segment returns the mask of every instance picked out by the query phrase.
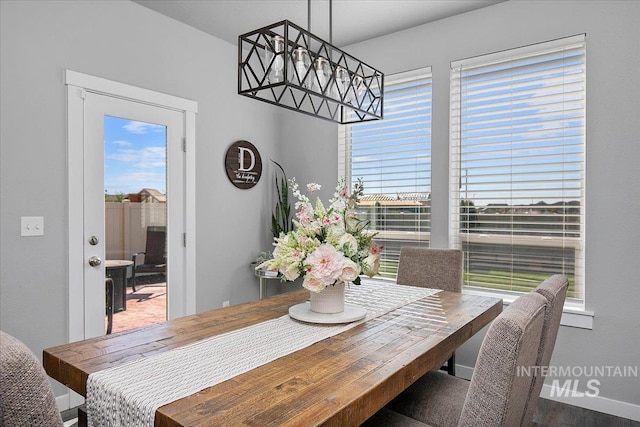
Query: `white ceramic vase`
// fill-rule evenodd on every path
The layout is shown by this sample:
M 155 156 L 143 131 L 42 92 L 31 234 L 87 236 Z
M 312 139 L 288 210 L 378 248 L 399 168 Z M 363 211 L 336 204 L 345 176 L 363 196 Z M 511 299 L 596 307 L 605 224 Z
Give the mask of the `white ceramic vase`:
M 310 309 L 314 312 L 328 314 L 339 313 L 344 311 L 344 282 L 340 281 L 335 284 L 324 288 L 320 293 L 310 292 Z

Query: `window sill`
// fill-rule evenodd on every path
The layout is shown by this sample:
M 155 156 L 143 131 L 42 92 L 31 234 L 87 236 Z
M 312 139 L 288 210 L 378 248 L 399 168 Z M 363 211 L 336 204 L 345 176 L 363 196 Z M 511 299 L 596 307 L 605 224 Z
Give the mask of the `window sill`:
M 593 328 L 593 319 L 595 315 L 593 312 L 584 310 L 581 304 L 574 303 L 570 301 L 566 301 L 563 310 L 560 326 L 564 326 L 592 330 Z M 496 297 L 503 299 L 503 303 L 506 307 L 520 295 L 513 293 L 491 292 L 473 289 L 464 288 L 462 293 L 473 295 Z

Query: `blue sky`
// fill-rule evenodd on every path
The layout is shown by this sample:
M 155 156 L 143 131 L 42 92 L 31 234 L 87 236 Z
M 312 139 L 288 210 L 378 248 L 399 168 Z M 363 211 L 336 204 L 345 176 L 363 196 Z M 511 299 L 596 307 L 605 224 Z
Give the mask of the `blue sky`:
M 104 117 L 104 152 L 105 172 L 104 180 L 105 190 L 108 194 L 129 193 L 136 193 L 145 188 L 153 188 L 164 194 L 166 193 L 166 130 L 165 126 L 108 116 Z

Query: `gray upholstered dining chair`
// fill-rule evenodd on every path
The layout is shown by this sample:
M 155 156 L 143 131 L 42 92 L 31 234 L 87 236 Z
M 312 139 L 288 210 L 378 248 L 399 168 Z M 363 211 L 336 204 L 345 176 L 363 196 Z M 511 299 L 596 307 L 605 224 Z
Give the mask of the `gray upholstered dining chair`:
M 463 255 L 461 250 L 453 249 L 439 249 L 405 246 L 401 248 L 398 267 L 398 273 L 396 281 L 398 284 L 440 289 L 447 291 L 461 292 L 462 283 L 463 261 Z
M 408 417 L 428 425 L 437 426 L 472 426 L 476 427 L 519 426 L 522 419 L 533 378 L 525 374 L 533 372 L 522 368 L 534 366 L 538 357 L 537 350 L 541 341 L 547 299 L 538 293 L 532 292 L 518 298 L 492 322 L 482 343 L 475 368 L 470 382 L 438 371 L 430 371 L 392 401 L 384 411 L 380 411 L 366 422 L 364 426 L 402 426 Z
M 401 248 L 398 267 L 397 284 L 408 285 L 438 289 L 456 292 L 461 292 L 463 268 L 463 254 L 461 250 L 453 249 L 438 249 L 406 246 Z M 455 375 L 455 352 L 450 355 L 444 366 L 450 375 Z
M 547 302 L 541 344 L 538 350 L 537 366 L 549 366 L 556 340 L 560 324 L 565 299 L 568 288 L 568 279 L 564 275 L 556 274 L 544 280 L 534 291 L 542 295 L 546 298 Z M 529 396 L 526 403 L 521 425 L 528 426 L 532 425 L 540 394 L 545 379 L 542 374 L 543 370 L 535 370 L 536 375 L 533 379 Z
M 39 360 L 22 342 L 10 335 L 0 330 L 0 425 L 8 427 L 26 426 L 33 427 L 51 427 L 62 426 L 63 422 L 48 378 Z

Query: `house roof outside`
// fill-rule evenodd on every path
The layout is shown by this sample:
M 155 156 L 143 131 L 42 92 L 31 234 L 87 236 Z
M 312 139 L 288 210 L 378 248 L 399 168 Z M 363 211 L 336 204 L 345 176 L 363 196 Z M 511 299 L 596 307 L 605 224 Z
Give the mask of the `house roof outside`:
M 166 203 L 166 195 L 160 193 L 158 190 L 150 188 L 143 188 L 140 192 L 136 193 L 140 196 L 140 202 L 153 203 Z
M 124 200 L 134 203 L 166 203 L 166 195 L 161 193 L 157 190 L 152 188 L 144 188 L 137 193 L 130 193 L 126 195 L 120 194 L 105 194 L 105 202 L 120 202 Z
M 384 194 L 371 194 L 362 196 L 359 202 L 359 206 L 376 206 L 374 205 L 383 206 L 430 206 L 430 193 L 410 192 L 399 192 L 394 195 Z

